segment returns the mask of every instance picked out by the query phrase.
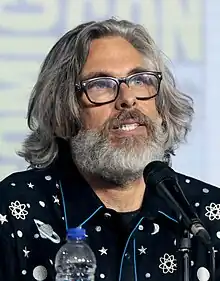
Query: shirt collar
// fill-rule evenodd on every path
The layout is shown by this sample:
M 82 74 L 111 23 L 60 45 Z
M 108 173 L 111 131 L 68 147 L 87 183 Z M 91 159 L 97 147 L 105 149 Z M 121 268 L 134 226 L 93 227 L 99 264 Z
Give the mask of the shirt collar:
M 76 167 L 73 162 L 69 150 L 65 152 L 65 147 L 62 147 L 62 153 L 63 154 L 59 153 L 59 157 L 55 165 L 55 173 L 57 178 L 60 183 L 62 189 L 63 199 L 65 206 L 66 211 L 68 219 L 67 223 L 69 227 L 74 227 L 78 226 L 87 220 L 97 212 L 108 212 L 104 205 L 86 181 L 81 175 Z M 161 215 L 171 219 L 175 219 L 175 215 L 165 201 L 161 198 L 151 189 L 146 188 L 141 209 L 140 210 L 140 215 L 151 220 L 155 220 L 159 215 L 161 218 Z

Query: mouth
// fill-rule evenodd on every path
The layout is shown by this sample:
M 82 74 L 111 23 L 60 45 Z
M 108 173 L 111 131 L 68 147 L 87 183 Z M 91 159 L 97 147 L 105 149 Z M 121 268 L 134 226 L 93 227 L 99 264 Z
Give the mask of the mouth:
M 146 133 L 146 127 L 142 124 L 138 122 L 135 120 L 126 120 L 117 125 L 113 127 L 112 132 L 113 134 L 118 136 L 119 137 L 125 137 L 142 135 Z
M 139 127 L 141 125 L 138 123 L 133 123 L 129 124 L 122 124 L 115 128 L 113 129 L 115 130 L 128 131 L 126 132 L 131 131 L 132 131 Z

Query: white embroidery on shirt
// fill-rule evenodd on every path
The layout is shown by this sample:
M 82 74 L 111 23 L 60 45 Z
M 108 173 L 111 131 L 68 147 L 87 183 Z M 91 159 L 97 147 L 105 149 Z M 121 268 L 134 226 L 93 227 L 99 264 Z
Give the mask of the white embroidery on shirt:
M 205 207 L 205 208 L 207 212 L 206 211 L 205 216 L 209 218 L 209 220 L 212 220 L 210 221 L 217 219 L 215 220 L 220 220 L 220 204 L 211 203 L 210 205 Z
M 4 215 L 0 214 L 0 221 L 2 226 L 3 224 L 8 222 L 8 220 L 6 218 L 7 215 Z
M 203 193 L 207 193 L 205 194 L 209 193 L 209 189 L 205 188 L 202 189 Z
M 24 209 L 26 209 L 26 205 L 24 204 L 22 204 L 18 201 L 14 201 L 16 202 L 11 202 L 11 205 L 9 207 L 10 210 L 12 215 L 16 217 L 16 219 L 20 219 L 25 220 L 26 216 L 28 213 L 29 212 Z
M 158 224 L 154 223 L 153 222 L 154 230 L 151 234 L 152 235 L 154 235 L 158 233 L 160 229 L 160 226 Z
M 147 248 L 144 248 L 142 244 L 141 248 L 138 249 L 140 255 L 145 254 L 146 254 L 146 252 Z
M 28 248 L 25 246 L 24 250 L 23 248 L 24 256 L 25 257 L 29 258 L 29 255 L 30 251 L 26 249 Z
M 60 204 L 58 197 L 53 195 L 54 201 L 55 204 L 56 202 L 59 206 Z
M 17 236 L 20 238 L 24 237 L 23 236 L 23 232 L 21 230 L 17 230 Z
M 27 184 L 29 188 L 33 189 L 34 186 L 31 182 Z
M 199 281 L 208 281 L 210 278 L 210 274 L 208 270 L 209 269 L 207 269 L 204 267 L 200 267 L 197 271 L 197 277 Z
M 49 181 L 53 178 L 49 175 L 44 177 L 46 178 L 45 179 L 48 181 Z
M 101 255 L 107 255 L 107 253 L 108 249 L 105 249 L 103 246 L 99 251 Z
M 33 276 L 36 280 L 41 281 L 45 280 L 46 279 L 48 274 L 47 275 L 47 270 L 44 266 L 38 265 L 40 266 L 35 267 L 33 271 Z
M 174 257 L 174 255 L 170 255 L 166 253 L 165 253 L 163 257 L 160 258 L 160 263 L 159 268 L 162 269 L 163 273 L 165 274 L 169 273 L 173 273 L 176 269 L 177 271 L 177 262 L 176 264 L 177 260 Z
M 44 208 L 46 206 L 45 202 L 41 201 L 39 201 L 39 205 Z
M 57 244 L 60 243 L 60 238 L 58 234 L 54 232 L 53 228 L 50 225 L 43 222 L 39 220 L 35 219 L 34 220 L 34 221 L 36 225 L 40 235 L 42 239 L 48 239 L 52 242 Z
M 22 275 L 26 275 L 27 273 L 27 271 L 26 270 L 22 270 Z

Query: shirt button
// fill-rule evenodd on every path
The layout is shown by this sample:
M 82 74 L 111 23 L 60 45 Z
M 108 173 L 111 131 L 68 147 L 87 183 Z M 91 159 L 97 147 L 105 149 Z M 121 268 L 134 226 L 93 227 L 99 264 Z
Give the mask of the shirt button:
M 101 231 L 101 226 L 96 226 L 95 229 L 98 233 L 99 232 Z
M 143 225 L 139 225 L 138 229 L 141 231 L 144 229 Z
M 111 214 L 109 213 L 105 213 L 104 216 L 106 218 L 111 218 Z
M 129 260 L 131 257 L 129 253 L 125 253 L 125 257 Z

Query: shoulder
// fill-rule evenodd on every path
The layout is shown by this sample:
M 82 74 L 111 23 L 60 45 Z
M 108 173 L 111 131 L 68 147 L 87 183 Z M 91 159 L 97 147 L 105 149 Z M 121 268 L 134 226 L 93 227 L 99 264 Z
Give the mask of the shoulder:
M 38 178 L 51 172 L 51 169 L 49 168 L 45 169 L 28 169 L 23 171 L 15 172 L 9 175 L 1 181 L 0 182 L 0 188 L 4 186 L 9 185 L 15 186 L 16 184 L 15 185 L 16 181 L 18 184 L 22 182 L 27 182 L 33 180 L 37 180 Z
M 31 179 L 36 176 L 36 171 L 35 169 L 32 169 L 23 171 L 17 172 L 15 172 L 9 175 L 1 181 L 0 182 L 0 189 L 5 188 L 9 186 L 16 186 L 16 183 L 20 184 L 19 183 L 27 181 Z
M 31 188 L 31 183 L 42 183 L 46 181 L 47 183 L 51 181 L 54 176 L 54 171 L 50 168 L 46 168 L 44 169 L 31 169 L 19 172 L 12 173 L 0 182 L 0 191 L 4 190 L 7 194 L 7 189 L 10 187 L 19 187 L 20 189 L 24 188 L 28 186 Z
M 184 193 L 189 199 L 190 201 L 190 197 L 192 200 L 193 198 L 198 200 L 200 198 L 208 201 L 211 198 L 216 199 L 216 197 L 220 199 L 220 187 L 218 187 L 202 181 L 198 179 L 185 175 L 181 174 L 177 174 L 179 183 L 184 192 Z
M 215 244 L 218 245 L 218 249 L 220 250 L 220 188 L 194 178 L 186 176 L 187 175 L 178 174 L 179 182 L 180 186 L 181 186 L 184 193 L 190 204 L 194 209 L 206 227 L 208 229 Z
M 44 169 L 32 169 L 24 171 L 13 173 L 5 178 L 0 183 L 0 212 L 9 206 L 11 202 L 20 201 L 24 202 L 30 199 L 35 198 L 37 199 L 41 195 L 56 189 L 57 180 L 51 168 Z

